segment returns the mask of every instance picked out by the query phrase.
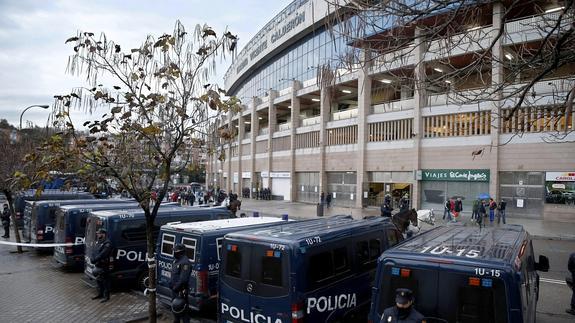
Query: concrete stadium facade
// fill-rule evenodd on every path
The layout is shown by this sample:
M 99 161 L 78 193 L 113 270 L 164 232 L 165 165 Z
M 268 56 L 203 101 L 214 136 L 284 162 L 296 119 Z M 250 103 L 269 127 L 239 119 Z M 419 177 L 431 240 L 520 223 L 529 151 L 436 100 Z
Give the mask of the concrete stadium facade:
M 479 76 L 472 75 L 455 89 L 446 84 L 439 86 L 416 86 L 422 77 L 429 79 L 444 72 L 438 62 L 442 60 L 465 65 L 472 59 L 471 53 L 486 50 L 481 45 L 503 29 L 503 35 L 490 50 L 490 56 L 504 61 L 518 44 L 537 44 L 542 36 L 532 32 L 540 20 L 555 13 L 551 10 L 539 12 L 534 8 L 504 19 L 502 2 L 483 5 L 484 18 L 477 20 L 481 23 L 465 34 L 467 42 L 416 38 L 400 61 L 384 61 L 392 52 L 372 60 L 368 51 L 360 50 L 361 60 L 350 69 L 336 69 L 334 82 L 324 87 L 318 79 L 319 66 L 336 63 L 338 55 L 350 46 L 343 35 L 336 35 L 326 26 L 335 9 L 322 0 L 295 0 L 253 37 L 237 56 L 225 76 L 226 89 L 245 103 L 241 112 L 226 114 L 215 127 L 236 130 L 232 142 L 223 143 L 225 161 L 210 155 L 207 165 L 207 184 L 255 198 L 263 189 L 269 189 L 274 198 L 312 203 L 318 203 L 321 192 L 332 195 L 334 204 L 347 207 L 378 207 L 388 193 L 396 206 L 402 196 L 408 199 L 413 207 L 442 210 L 445 198 L 462 197 L 465 212 L 470 212 L 472 201 L 481 194 L 508 201 L 508 215 L 564 221 L 575 221 L 575 210 L 571 194 L 575 195 L 575 136 L 572 132 L 575 122 L 573 113 L 549 125 L 536 122 L 529 127 L 521 126 L 536 118 L 549 118 L 560 113 L 551 102 L 560 93 L 566 93 L 575 86 L 575 68 L 571 65 L 548 78 L 534 84 L 538 105 L 531 105 L 516 118 L 503 123 L 502 118 L 514 99 L 502 94 L 505 90 L 525 83 L 524 78 L 502 90 L 499 97 L 468 103 L 460 99 L 477 88 Z M 503 64 L 492 63 L 486 72 L 491 76 L 487 87 L 500 85 L 506 71 Z M 413 79 L 411 83 L 394 78 L 393 70 L 406 69 Z M 570 132 L 558 142 L 550 143 L 545 138 L 557 131 Z

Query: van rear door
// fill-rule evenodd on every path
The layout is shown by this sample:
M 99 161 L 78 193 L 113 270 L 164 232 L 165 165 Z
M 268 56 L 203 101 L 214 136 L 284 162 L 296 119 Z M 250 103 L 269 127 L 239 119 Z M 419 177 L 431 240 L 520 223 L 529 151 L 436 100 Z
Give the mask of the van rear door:
M 289 251 L 288 247 L 273 249 L 268 245 L 252 243 L 248 244 L 234 241 L 229 241 L 224 244 L 223 256 L 223 263 L 220 292 L 220 315 L 221 321 L 240 322 L 250 321 L 265 322 L 290 322 L 292 317 L 292 306 L 289 293 Z

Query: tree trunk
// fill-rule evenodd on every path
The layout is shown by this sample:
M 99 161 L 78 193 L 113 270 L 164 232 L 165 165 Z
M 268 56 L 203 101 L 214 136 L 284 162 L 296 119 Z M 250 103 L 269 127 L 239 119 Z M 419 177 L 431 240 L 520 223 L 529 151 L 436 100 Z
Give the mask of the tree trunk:
M 155 260 L 151 267 L 149 261 L 148 264 L 149 277 L 148 282 L 148 290 L 149 304 L 148 306 L 149 322 L 154 323 L 156 322 L 157 315 L 156 304 L 156 267 Z M 154 224 L 154 220 L 152 216 L 148 216 L 146 220 L 147 253 L 148 258 L 155 258 L 155 239 L 153 234 Z
M 4 191 L 7 201 L 9 206 L 11 219 L 13 224 L 14 224 L 14 234 L 17 244 L 18 242 L 17 248 L 17 252 L 19 253 L 23 253 L 22 246 L 20 245 L 21 241 L 20 235 L 17 222 L 16 219 L 15 211 L 13 207 L 13 202 L 12 193 L 7 191 Z

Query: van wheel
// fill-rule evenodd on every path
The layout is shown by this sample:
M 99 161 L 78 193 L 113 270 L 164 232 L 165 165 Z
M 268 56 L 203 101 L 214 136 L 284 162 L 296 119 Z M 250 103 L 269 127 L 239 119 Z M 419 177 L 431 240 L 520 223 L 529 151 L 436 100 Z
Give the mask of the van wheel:
M 140 273 L 137 280 L 137 289 L 143 292 L 147 288 L 149 277 L 149 275 L 147 271 L 143 271 L 145 272 Z

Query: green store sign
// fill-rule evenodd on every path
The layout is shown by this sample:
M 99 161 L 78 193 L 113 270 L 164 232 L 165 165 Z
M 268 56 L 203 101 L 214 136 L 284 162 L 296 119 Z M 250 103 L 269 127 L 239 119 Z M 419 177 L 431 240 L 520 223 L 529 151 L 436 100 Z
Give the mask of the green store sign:
M 451 181 L 474 182 L 489 182 L 490 172 L 488 169 L 435 169 L 431 170 L 422 170 L 422 175 L 421 180 L 426 181 Z

